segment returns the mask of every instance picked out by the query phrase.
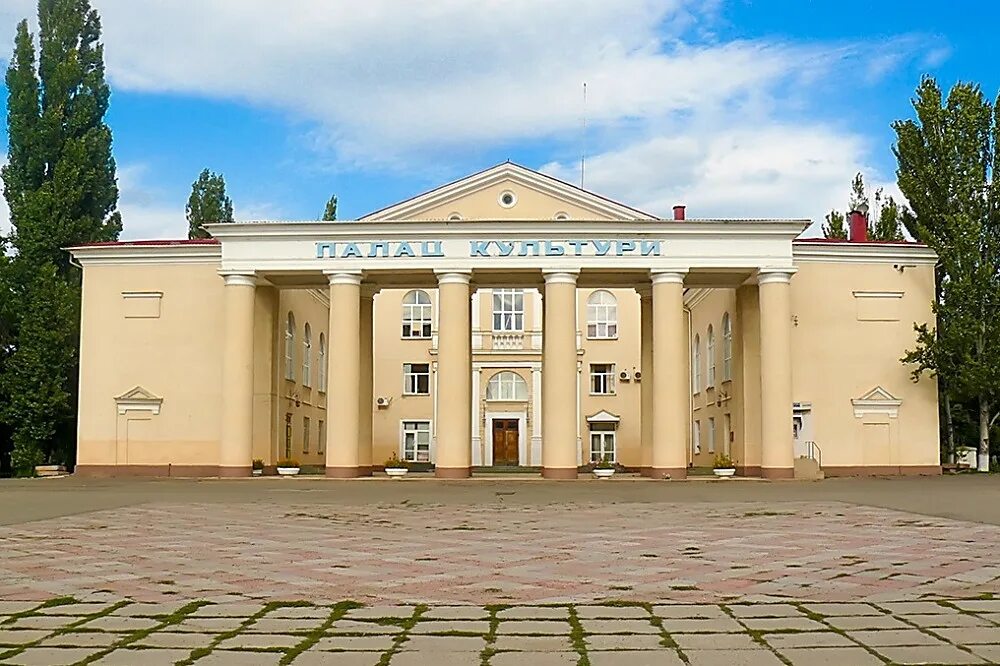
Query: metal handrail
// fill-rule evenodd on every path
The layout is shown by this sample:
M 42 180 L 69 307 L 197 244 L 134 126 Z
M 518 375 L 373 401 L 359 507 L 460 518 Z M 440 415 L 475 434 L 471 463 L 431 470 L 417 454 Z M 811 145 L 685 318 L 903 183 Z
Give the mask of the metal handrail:
M 805 444 L 806 445 L 807 457 L 811 459 L 816 460 L 819 467 L 822 468 L 822 453 L 821 448 L 817 445 L 815 441 L 806 441 Z

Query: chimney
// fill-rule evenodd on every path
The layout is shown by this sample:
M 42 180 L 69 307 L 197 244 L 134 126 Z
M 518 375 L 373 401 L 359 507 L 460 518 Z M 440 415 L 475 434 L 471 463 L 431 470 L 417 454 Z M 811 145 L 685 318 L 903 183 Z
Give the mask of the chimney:
M 854 210 L 849 213 L 849 240 L 852 242 L 867 242 L 867 235 L 868 227 L 867 218 L 864 211 L 858 210 Z
M 673 219 L 678 221 L 685 220 L 685 206 L 681 205 L 674 205 L 673 208 Z

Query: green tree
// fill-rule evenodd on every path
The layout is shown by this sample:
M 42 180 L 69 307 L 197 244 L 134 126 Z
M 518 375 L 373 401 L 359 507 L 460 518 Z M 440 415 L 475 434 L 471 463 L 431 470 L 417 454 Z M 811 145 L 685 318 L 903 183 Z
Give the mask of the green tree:
M 891 196 L 884 198 L 884 189 L 878 188 L 874 194 L 874 205 L 873 210 L 862 172 L 858 172 L 852 181 L 850 198 L 848 204 L 848 212 L 859 210 L 871 210 L 867 224 L 867 239 L 878 241 L 903 240 L 902 228 L 908 214 L 906 207 L 898 204 Z M 846 227 L 846 215 L 833 209 L 826 217 L 826 223 L 822 226 L 825 238 L 847 239 L 848 235 Z
M 823 233 L 826 238 L 839 239 L 847 239 L 848 235 L 845 225 L 845 218 L 844 214 L 836 210 L 832 210 L 826 217 L 826 222 L 823 226 Z
M 14 53 L 7 70 L 9 163 L 1 170 L 13 228 L 8 242 L 12 255 L 4 270 L 5 294 L 17 305 L 6 309 L 7 348 L 0 372 L 0 415 L 11 432 L 22 471 L 32 459 L 72 463 L 77 366 L 79 275 L 63 248 L 83 242 L 116 240 L 121 230 L 111 132 L 104 120 L 111 94 L 105 80 L 100 19 L 87 0 L 39 0 L 38 7 L 39 34 L 37 60 L 35 44 L 26 20 L 17 25 Z
M 199 238 L 208 238 L 209 234 L 204 228 L 205 224 L 233 222 L 233 205 L 226 193 L 225 181 L 223 176 L 204 169 L 192 186 L 192 191 L 186 207 L 186 215 L 189 226 L 188 238 L 192 239 Z
M 331 196 L 326 205 L 322 219 L 324 221 L 335 221 L 337 218 L 337 213 L 338 199 L 336 194 Z
M 903 360 L 916 364 L 915 376 L 923 372 L 936 373 L 948 399 L 973 400 L 978 408 L 978 466 L 981 471 L 989 470 L 990 430 L 998 417 L 997 396 L 1000 391 L 1000 255 L 1000 186 L 993 174 L 1000 157 L 1000 111 L 985 98 L 977 84 L 957 83 L 943 102 L 941 89 L 933 78 L 925 77 L 919 85 L 913 103 L 917 118 L 893 123 L 898 138 L 894 150 L 898 164 L 898 182 L 913 208 L 915 237 L 931 246 L 939 255 L 937 296 L 935 306 L 938 317 L 936 328 L 917 327 L 917 346 Z

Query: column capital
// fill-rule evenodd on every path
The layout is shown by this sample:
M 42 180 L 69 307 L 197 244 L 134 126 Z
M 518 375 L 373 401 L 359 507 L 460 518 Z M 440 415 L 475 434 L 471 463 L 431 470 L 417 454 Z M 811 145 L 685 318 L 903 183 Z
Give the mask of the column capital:
M 435 270 L 434 273 L 438 280 L 438 285 L 451 284 L 464 284 L 468 285 L 471 281 L 471 271 L 467 270 Z
M 653 285 L 667 283 L 683 284 L 687 271 L 686 269 L 671 269 L 673 270 L 651 271 L 650 277 Z
M 642 300 L 648 300 L 652 298 L 652 284 L 642 284 L 635 287 L 637 293 Z
M 579 272 L 579 270 L 567 270 L 563 269 L 559 270 L 551 269 L 553 270 L 542 269 L 543 278 L 546 284 L 569 284 L 576 285 Z
M 257 283 L 257 277 L 252 273 L 247 273 L 225 272 L 220 271 L 220 275 L 224 278 L 224 282 L 226 286 L 244 286 L 255 287 Z
M 781 268 L 762 268 L 758 270 L 758 284 L 761 285 L 772 283 L 789 283 L 792 276 L 798 269 L 794 267 L 785 267 Z
M 347 285 L 360 286 L 362 279 L 362 273 L 359 271 L 324 271 L 324 274 L 327 275 L 330 285 Z

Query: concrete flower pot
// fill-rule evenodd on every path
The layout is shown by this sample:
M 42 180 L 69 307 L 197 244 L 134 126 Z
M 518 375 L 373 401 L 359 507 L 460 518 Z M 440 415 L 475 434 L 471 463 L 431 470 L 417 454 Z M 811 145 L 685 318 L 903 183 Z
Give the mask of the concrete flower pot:
M 611 478 L 614 474 L 616 470 L 613 468 L 595 468 L 593 471 L 594 476 L 599 479 L 604 480 Z
M 262 469 L 252 469 L 252 475 L 255 476 L 262 476 L 264 470 Z
M 277 473 L 282 476 L 293 476 L 299 474 L 300 468 L 298 467 L 277 467 Z
M 404 477 L 408 474 L 408 468 L 385 468 L 385 471 L 388 476 L 393 479 L 400 479 Z
M 712 471 L 716 477 L 726 478 L 734 476 L 735 472 L 736 472 L 735 468 L 717 468 Z

